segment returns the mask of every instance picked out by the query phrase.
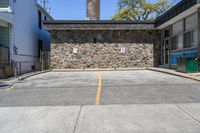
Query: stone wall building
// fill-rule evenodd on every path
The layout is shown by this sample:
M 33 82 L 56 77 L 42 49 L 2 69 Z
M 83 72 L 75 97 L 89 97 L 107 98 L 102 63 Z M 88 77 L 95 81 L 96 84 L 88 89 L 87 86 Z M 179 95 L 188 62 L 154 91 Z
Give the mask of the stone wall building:
M 160 50 L 160 35 L 158 30 L 152 30 L 153 27 L 152 22 L 143 22 L 135 24 L 133 22 L 127 23 L 116 21 L 110 21 L 92 22 L 86 24 L 87 21 L 82 21 L 80 25 L 77 23 L 81 21 L 75 21 L 71 22 L 67 21 L 54 21 L 52 24 L 48 23 L 48 28 L 51 32 L 51 69 L 75 69 L 98 68 L 121 68 L 144 67 L 151 67 L 159 64 Z M 130 27 L 130 23 L 132 23 L 132 27 Z M 111 29 L 107 29 L 108 25 Z
M 88 0 L 87 7 L 89 20 L 71 21 L 61 21 L 57 20 L 44 22 L 45 27 L 51 34 L 51 69 L 75 69 L 98 68 L 122 68 L 145 67 L 157 66 L 161 65 L 165 67 L 175 67 L 177 64 L 177 58 L 182 57 L 190 57 L 195 58 L 200 56 L 200 0 L 183 0 L 159 17 L 154 21 L 126 21 L 98 20 L 99 16 L 99 8 L 100 3 L 94 4 L 100 0 Z

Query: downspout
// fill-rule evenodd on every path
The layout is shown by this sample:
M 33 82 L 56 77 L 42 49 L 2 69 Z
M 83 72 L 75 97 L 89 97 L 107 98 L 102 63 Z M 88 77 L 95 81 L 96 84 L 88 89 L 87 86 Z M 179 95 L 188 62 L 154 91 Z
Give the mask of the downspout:
M 200 58 L 200 8 L 198 8 L 198 55 Z M 200 0 L 198 0 L 199 1 L 200 3 Z

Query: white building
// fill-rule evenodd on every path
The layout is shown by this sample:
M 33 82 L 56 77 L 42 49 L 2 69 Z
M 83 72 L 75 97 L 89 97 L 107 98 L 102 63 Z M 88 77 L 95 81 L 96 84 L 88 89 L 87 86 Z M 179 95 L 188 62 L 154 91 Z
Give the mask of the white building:
M 165 67 L 176 67 L 178 63 L 178 58 L 195 58 L 200 57 L 200 4 L 200 0 L 181 0 L 179 3 L 170 9 L 162 15 L 156 19 L 156 21 L 155 25 L 157 29 L 161 30 L 161 60 L 161 64 Z M 194 64 L 193 68 L 195 69 L 194 65 L 195 66 L 198 66 Z
M 34 70 L 40 66 L 41 56 L 41 51 L 50 51 L 50 33 L 43 29 L 43 20 L 52 20 L 53 18 L 49 15 L 47 11 L 38 4 L 36 0 L 0 0 L 0 76 L 5 75 L 15 74 L 20 72 L 23 73 Z

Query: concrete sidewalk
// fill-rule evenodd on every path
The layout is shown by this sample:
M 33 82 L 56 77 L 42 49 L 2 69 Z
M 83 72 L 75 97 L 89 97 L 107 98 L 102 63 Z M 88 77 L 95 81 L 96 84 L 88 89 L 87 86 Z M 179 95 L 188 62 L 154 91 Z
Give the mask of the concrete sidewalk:
M 147 70 L 155 71 L 164 73 L 172 75 L 186 78 L 191 79 L 198 81 L 200 81 L 200 73 L 192 73 L 194 74 L 190 73 L 185 73 L 175 71 L 177 70 L 163 68 L 155 67 L 151 68 L 147 68 Z
M 116 105 L 94 106 L 73 106 L 41 107 L 6 107 L 0 108 L 0 132 L 3 133 L 198 133 L 200 130 L 200 104 L 155 104 L 147 105 L 142 104 L 138 105 Z

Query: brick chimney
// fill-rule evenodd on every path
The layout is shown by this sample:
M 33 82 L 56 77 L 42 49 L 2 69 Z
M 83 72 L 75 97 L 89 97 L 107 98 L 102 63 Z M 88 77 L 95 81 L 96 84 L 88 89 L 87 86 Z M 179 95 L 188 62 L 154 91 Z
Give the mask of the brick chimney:
M 87 0 L 87 19 L 92 20 L 100 20 L 100 0 Z

